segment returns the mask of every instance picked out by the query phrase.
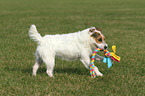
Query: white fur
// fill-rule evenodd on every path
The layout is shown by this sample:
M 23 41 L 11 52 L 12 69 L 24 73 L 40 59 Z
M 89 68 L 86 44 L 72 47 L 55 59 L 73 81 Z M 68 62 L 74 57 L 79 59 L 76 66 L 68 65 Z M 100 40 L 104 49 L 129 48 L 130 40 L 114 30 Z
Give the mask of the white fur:
M 53 77 L 53 70 L 55 63 L 55 57 L 58 57 L 65 60 L 76 60 L 80 59 L 87 69 L 89 69 L 90 63 L 90 55 L 92 54 L 92 50 L 93 50 L 96 48 L 95 45 L 102 48 L 103 49 L 106 44 L 107 43 L 97 44 L 95 41 L 92 37 L 91 37 L 89 32 L 90 28 L 86 29 L 85 30 L 73 33 L 59 35 L 46 35 L 43 37 L 39 34 L 37 30 L 35 25 L 33 25 L 30 27 L 29 34 L 30 38 L 34 40 L 38 43 L 38 46 L 35 54 L 36 56 L 36 62 L 34 66 L 33 67 L 33 75 L 36 75 L 36 73 L 40 65 L 44 62 L 46 65 L 47 69 L 46 73 L 51 77 Z M 95 72 L 97 76 L 103 76 L 103 74 L 99 72 L 98 68 L 95 65 Z

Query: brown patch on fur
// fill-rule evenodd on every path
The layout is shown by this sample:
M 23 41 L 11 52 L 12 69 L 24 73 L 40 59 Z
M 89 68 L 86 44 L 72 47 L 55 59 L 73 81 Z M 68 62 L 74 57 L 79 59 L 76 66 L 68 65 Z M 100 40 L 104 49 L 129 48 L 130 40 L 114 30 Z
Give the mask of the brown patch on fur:
M 102 43 L 103 42 L 105 38 L 101 33 L 101 29 L 100 28 L 96 28 L 94 27 L 89 30 L 92 34 L 91 35 L 91 37 L 98 43 Z M 97 31 L 96 32 L 96 30 L 97 30 Z M 97 32 L 98 31 L 100 32 Z
M 100 34 L 101 33 L 96 32 L 90 36 L 93 37 L 94 40 L 98 43 L 102 43 L 104 41 L 105 37 Z M 98 29 L 98 31 L 99 31 L 99 30 Z

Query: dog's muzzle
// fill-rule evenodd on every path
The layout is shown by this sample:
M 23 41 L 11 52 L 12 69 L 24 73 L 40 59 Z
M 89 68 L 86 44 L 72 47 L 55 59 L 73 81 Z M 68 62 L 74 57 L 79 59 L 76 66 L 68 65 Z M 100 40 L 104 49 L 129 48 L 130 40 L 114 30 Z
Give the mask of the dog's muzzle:
M 104 49 L 107 49 L 109 47 L 106 45 L 105 44 Z

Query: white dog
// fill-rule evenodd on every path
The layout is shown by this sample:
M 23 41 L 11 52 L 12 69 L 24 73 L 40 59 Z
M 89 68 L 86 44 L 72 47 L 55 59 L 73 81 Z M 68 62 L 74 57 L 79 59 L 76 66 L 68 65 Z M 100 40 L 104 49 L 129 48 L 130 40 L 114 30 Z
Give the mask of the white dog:
M 31 39 L 35 40 L 38 44 L 38 46 L 35 54 L 36 56 L 36 62 L 34 66 L 33 67 L 33 75 L 37 76 L 36 75 L 36 73 L 40 65 L 44 62 L 46 65 L 47 69 L 46 73 L 51 77 L 53 77 L 53 71 L 55 63 L 55 57 L 60 57 L 61 59 L 68 60 L 76 60 L 80 59 L 87 69 L 89 69 L 90 63 L 90 57 L 93 51 L 96 47 L 101 47 L 99 48 L 106 49 L 107 47 L 107 45 L 105 41 L 104 42 L 105 37 L 102 35 L 101 30 L 94 27 L 89 28 L 82 31 L 77 32 L 73 33 L 58 35 L 60 34 L 54 35 L 46 35 L 43 37 L 39 34 L 37 30 L 35 25 L 31 25 L 29 32 L 29 35 Z M 95 65 L 95 69 L 94 69 L 97 76 L 103 76 L 103 74 L 99 72 L 98 68 Z M 101 60 L 103 58 L 99 56 L 98 56 Z

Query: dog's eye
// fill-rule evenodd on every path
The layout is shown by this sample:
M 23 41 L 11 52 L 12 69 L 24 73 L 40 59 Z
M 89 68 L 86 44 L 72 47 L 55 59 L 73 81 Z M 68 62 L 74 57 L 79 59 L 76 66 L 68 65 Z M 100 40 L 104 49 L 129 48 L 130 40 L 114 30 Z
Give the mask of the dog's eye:
M 95 33 L 91 35 L 95 38 L 99 37 L 98 36 L 98 35 L 99 34 Z
M 102 38 L 101 38 L 97 40 L 100 42 L 102 42 Z

